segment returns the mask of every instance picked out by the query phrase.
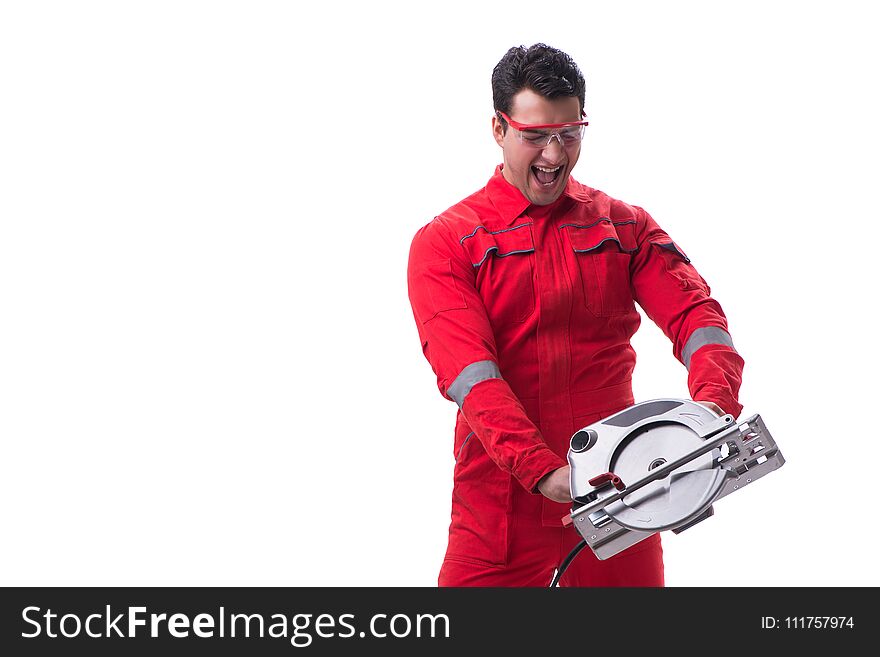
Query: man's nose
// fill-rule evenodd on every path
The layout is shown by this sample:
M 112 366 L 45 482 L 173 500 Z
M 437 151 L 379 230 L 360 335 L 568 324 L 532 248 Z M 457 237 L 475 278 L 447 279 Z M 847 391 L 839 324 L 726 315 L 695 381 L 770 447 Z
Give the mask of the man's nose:
M 560 161 L 563 158 L 564 150 L 559 134 L 553 134 L 544 148 L 542 154 L 545 159 L 552 162 Z

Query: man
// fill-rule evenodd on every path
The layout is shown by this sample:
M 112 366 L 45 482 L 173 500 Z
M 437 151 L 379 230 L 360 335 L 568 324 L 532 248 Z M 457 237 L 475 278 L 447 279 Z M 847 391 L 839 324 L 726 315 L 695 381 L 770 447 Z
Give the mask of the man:
M 634 404 L 630 382 L 636 359 L 629 341 L 640 323 L 635 301 L 672 341 L 675 356 L 687 367 L 690 396 L 720 413 L 740 414 L 738 395 L 744 363 L 734 349 L 722 310 L 684 253 L 642 208 L 622 203 L 569 177 L 578 159 L 584 127 L 585 78 L 567 54 L 543 44 L 510 49 L 493 70 L 493 135 L 503 152 L 503 161 L 485 187 L 441 214 L 415 234 L 408 269 L 409 294 L 424 352 L 437 376 L 440 392 L 459 406 L 454 435 L 455 470 L 449 543 L 439 577 L 440 586 L 548 586 L 558 565 L 581 538 L 572 527 L 562 527 L 562 518 L 570 512 L 570 474 L 566 459 L 570 438 L 576 430 Z M 598 561 L 589 549 L 581 552 L 560 580 L 560 586 L 663 586 L 664 576 L 659 534 L 607 560 Z

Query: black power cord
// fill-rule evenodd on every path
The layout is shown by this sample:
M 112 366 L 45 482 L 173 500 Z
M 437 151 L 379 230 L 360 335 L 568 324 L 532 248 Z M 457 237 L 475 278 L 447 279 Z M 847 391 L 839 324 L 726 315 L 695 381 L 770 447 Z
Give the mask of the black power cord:
M 567 555 L 558 568 L 557 572 L 548 588 L 555 588 L 560 580 L 562 575 L 574 559 L 587 544 L 585 539 L 582 539 L 580 543 Z

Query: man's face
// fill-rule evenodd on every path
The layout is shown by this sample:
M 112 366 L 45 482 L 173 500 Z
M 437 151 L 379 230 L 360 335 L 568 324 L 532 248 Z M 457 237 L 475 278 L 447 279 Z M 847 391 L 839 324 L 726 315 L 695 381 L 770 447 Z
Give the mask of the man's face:
M 580 153 L 580 142 L 564 147 L 556 137 L 552 138 L 546 146 L 536 147 L 520 140 L 517 130 L 509 126 L 504 134 L 500 120 L 497 115 L 493 119 L 493 134 L 496 141 L 503 149 L 503 175 L 505 179 L 519 189 L 533 205 L 546 205 L 552 203 L 563 193 L 570 173 L 577 161 Z M 551 124 L 580 121 L 582 117 L 579 99 L 575 97 L 563 97 L 548 99 L 528 89 L 524 89 L 515 95 L 509 115 L 512 120 L 524 124 Z

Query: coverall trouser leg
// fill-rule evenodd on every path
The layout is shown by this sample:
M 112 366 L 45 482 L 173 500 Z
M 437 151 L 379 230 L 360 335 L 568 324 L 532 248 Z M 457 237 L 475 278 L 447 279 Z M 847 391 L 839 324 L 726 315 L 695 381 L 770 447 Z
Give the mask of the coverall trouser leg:
M 530 587 L 548 587 L 560 563 L 580 541 L 581 537 L 573 527 L 544 527 L 541 522 L 543 497 L 520 490 L 515 491 L 508 535 L 507 563 L 500 565 L 483 564 L 453 557 L 444 560 L 438 580 L 439 586 Z M 600 561 L 589 548 L 582 549 L 562 576 L 558 585 L 576 587 L 664 587 L 664 569 L 660 536 L 655 535 L 608 559 Z

